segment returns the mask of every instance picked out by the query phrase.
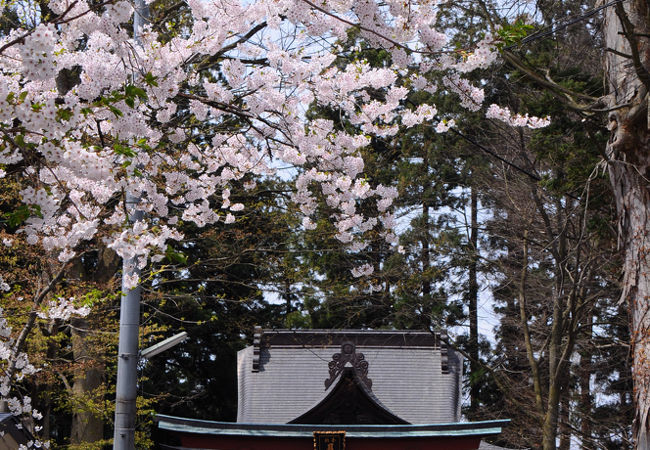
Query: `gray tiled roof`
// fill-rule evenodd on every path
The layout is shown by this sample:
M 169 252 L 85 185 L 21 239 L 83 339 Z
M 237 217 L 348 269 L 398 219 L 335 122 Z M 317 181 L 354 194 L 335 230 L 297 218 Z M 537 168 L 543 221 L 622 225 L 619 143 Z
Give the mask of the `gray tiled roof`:
M 368 376 L 372 381 L 372 392 L 389 410 L 406 421 L 415 424 L 455 422 L 460 421 L 460 394 L 462 370 L 462 361 L 459 355 L 444 345 L 439 337 L 428 332 L 341 330 L 337 331 L 319 330 L 302 331 L 282 330 L 265 330 L 256 340 L 256 345 L 241 350 L 238 355 L 238 380 L 239 386 L 238 423 L 287 423 L 307 411 L 322 399 L 325 392 L 324 382 L 329 376 L 328 364 L 334 354 L 340 352 L 341 342 L 348 341 L 355 343 L 357 353 L 363 353 L 368 364 Z

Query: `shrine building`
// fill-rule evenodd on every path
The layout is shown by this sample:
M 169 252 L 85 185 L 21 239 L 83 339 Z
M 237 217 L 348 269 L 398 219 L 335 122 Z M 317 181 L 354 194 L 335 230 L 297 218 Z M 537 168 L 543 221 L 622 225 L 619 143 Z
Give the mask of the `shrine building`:
M 462 357 L 447 345 L 443 334 L 420 331 L 351 330 L 264 330 L 256 327 L 253 345 L 238 352 L 238 422 L 221 422 L 157 415 L 157 444 L 160 449 L 284 450 L 469 450 L 496 448 L 482 442 L 483 438 L 498 435 L 508 420 L 498 420 L 475 422 L 461 422 Z

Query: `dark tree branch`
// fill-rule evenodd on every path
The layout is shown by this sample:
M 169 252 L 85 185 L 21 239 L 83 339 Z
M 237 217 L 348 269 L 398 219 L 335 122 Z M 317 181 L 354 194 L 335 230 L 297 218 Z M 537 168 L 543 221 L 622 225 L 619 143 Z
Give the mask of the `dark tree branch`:
M 622 3 L 618 3 L 615 7 L 616 14 L 619 19 L 625 36 L 630 46 L 632 60 L 634 65 L 635 72 L 639 79 L 644 85 L 647 91 L 650 91 L 650 74 L 643 65 L 639 51 L 639 44 L 636 36 L 634 32 L 634 26 L 627 15 L 623 6 Z

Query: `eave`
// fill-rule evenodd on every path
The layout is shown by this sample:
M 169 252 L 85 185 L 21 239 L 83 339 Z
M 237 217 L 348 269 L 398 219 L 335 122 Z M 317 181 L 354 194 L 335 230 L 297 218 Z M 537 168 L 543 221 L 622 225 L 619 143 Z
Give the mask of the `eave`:
M 477 436 L 486 437 L 500 434 L 504 426 L 508 424 L 510 420 L 499 420 L 437 424 L 379 425 L 331 425 L 309 424 L 256 424 L 210 421 L 177 417 L 158 414 L 155 418 L 159 429 L 177 433 L 218 436 L 261 437 L 270 438 L 311 438 L 314 431 L 346 431 L 346 437 L 351 438 L 376 439 L 392 439 L 434 437 L 466 437 Z

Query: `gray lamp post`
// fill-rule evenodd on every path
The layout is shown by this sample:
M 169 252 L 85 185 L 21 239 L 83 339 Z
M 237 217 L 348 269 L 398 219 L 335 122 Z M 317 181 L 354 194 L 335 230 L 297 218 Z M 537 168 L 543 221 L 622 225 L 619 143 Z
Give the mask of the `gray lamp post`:
M 123 267 L 122 294 L 120 308 L 120 317 L 116 395 L 114 433 L 113 448 L 117 450 L 131 450 L 135 448 L 135 428 L 136 410 L 138 349 L 140 306 L 140 286 L 130 289 L 125 286 L 125 280 L 127 276 L 140 275 L 136 259 L 124 259 Z M 135 9 L 133 23 L 133 32 L 136 43 L 140 43 L 140 28 L 149 18 L 149 10 L 144 0 L 135 0 Z M 137 209 L 130 218 L 132 224 L 144 218 L 143 211 Z M 139 199 L 127 193 L 126 200 L 127 206 L 137 205 Z

